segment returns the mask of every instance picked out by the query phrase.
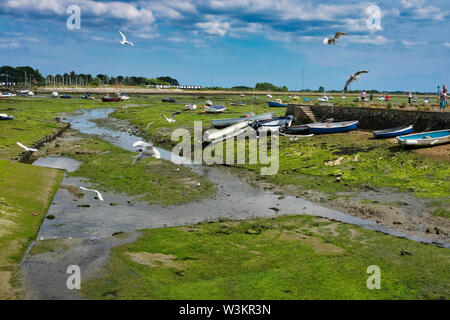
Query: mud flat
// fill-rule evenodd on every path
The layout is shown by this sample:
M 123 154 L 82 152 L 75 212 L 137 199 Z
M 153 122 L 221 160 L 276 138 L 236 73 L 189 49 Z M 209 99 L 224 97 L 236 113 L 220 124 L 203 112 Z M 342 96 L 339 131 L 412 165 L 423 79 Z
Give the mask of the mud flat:
M 184 165 L 215 185 L 218 193 L 207 198 L 179 205 L 152 205 L 136 196 L 128 196 L 109 190 L 101 191 L 106 201 L 102 202 L 95 198 L 93 193 L 78 194 L 72 191 L 83 185 L 88 185 L 93 182 L 85 178 L 73 176 L 77 171 L 65 177 L 63 183 L 64 187 L 57 192 L 47 215 L 50 219 L 45 219 L 38 234 L 38 240 L 30 248 L 21 265 L 25 278 L 25 284 L 29 292 L 28 298 L 56 299 L 79 298 L 79 292 L 67 290 L 66 284 L 68 264 L 78 264 L 84 271 L 84 280 L 89 281 L 101 276 L 103 268 L 114 247 L 136 240 L 136 230 L 175 227 L 224 220 L 242 220 L 287 215 L 304 215 L 321 217 L 420 242 L 430 243 L 433 241 L 414 234 L 408 234 L 396 228 L 390 228 L 368 220 L 325 207 L 295 196 L 281 196 L 275 192 L 251 186 L 234 175 L 218 168 L 199 165 L 190 165 L 185 163 Z M 73 128 L 83 134 L 94 135 L 116 146 L 132 150 L 131 145 L 140 138 L 122 131 L 116 131 L 111 128 L 99 127 L 95 120 L 107 117 L 111 109 L 85 110 L 82 115 L 75 115 L 70 118 Z M 169 151 L 161 150 L 162 158 L 171 159 Z M 445 241 L 440 245 L 449 246 Z M 129 233 L 130 237 L 122 234 Z

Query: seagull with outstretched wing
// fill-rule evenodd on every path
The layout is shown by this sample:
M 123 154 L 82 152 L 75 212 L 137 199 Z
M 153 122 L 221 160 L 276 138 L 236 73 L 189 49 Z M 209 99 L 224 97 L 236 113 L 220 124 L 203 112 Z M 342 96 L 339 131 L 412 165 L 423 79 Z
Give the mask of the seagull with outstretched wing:
M 24 149 L 25 151 L 36 152 L 39 150 L 35 148 L 30 148 L 26 146 L 19 142 L 17 142 L 17 145 Z
M 174 118 L 174 116 L 182 112 L 180 111 L 176 112 L 175 112 L 171 114 L 170 118 L 169 118 L 163 114 L 160 115 L 163 116 L 169 123 L 173 123 L 177 121 Z
M 128 45 L 127 44 L 133 47 L 134 47 L 134 43 L 130 41 L 128 41 L 125 35 L 119 30 L 118 32 L 119 32 L 122 37 L 122 41 L 120 43 L 124 45 Z
M 142 141 L 138 141 L 133 144 L 133 147 L 137 148 L 140 153 L 134 160 L 132 163 L 133 164 L 145 157 L 153 157 L 157 159 L 161 158 L 160 152 L 152 146 L 152 144 Z
M 364 73 L 368 73 L 370 71 L 359 71 L 354 74 L 350 75 L 350 77 L 347 81 L 344 88 L 344 92 L 346 92 L 348 88 L 349 85 L 354 81 L 358 81 L 360 75 Z
M 347 33 L 343 32 L 336 32 L 334 36 L 332 38 L 328 39 L 329 38 L 324 38 L 323 43 L 325 45 L 336 45 L 338 39 L 342 36 L 344 36 L 348 35 Z

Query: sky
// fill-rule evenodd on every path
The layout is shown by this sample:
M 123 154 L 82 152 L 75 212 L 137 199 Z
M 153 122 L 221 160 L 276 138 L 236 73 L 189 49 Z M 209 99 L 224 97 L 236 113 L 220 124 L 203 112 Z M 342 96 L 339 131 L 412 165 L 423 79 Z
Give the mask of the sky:
M 341 90 L 350 74 L 360 70 L 369 70 L 349 88 L 359 90 L 365 89 L 417 91 L 436 91 L 437 85 L 449 84 L 450 56 L 450 7 L 447 0 L 383 0 L 368 2 L 348 0 L 172 0 L 165 1 L 85 0 L 2 0 L 0 6 L 0 65 L 20 66 L 29 65 L 40 70 L 43 75 L 69 72 L 73 70 L 79 73 L 153 77 L 169 75 L 185 85 L 219 86 L 228 87 L 241 85 L 254 86 L 256 82 L 269 82 L 279 86 L 285 85 L 291 90 L 301 90 L 303 85 L 302 69 L 304 71 L 304 87 L 317 90 L 321 85 L 327 90 Z M 347 32 L 348 36 L 340 38 L 336 46 L 327 46 L 322 43 L 325 37 L 330 38 L 336 31 Z M 80 29 L 72 17 L 71 4 L 80 8 Z M 120 29 L 134 43 L 134 47 L 121 45 Z

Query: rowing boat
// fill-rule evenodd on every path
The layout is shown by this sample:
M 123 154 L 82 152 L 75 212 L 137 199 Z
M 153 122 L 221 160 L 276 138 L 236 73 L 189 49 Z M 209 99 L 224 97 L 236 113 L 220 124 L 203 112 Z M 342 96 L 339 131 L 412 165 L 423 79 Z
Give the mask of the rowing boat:
M 446 143 L 450 142 L 450 128 L 445 130 L 433 131 L 429 132 L 425 132 L 407 135 L 397 137 L 397 140 L 400 145 L 407 146 L 432 146 Z
M 206 105 L 204 108 L 204 111 L 207 113 L 221 113 L 225 111 L 226 109 L 226 107 L 221 105 L 211 106 Z
M 254 130 L 248 125 L 252 122 L 248 120 L 244 120 L 220 130 L 212 129 L 205 131 L 203 137 L 206 142 L 214 143 L 229 139 L 239 135 L 250 130 Z
M 281 126 L 290 126 L 292 122 L 293 118 L 292 114 L 287 116 L 288 117 L 277 117 L 271 120 L 263 121 L 255 121 L 252 123 L 252 127 L 259 132 L 266 131 L 274 132 L 278 132 Z
M 218 128 L 226 127 L 247 119 L 247 120 L 251 120 L 256 121 L 254 120 L 263 121 L 272 119 L 274 113 L 272 112 L 268 113 L 266 113 L 258 115 L 247 117 L 224 119 L 216 119 L 212 120 L 212 123 L 213 127 Z
M 308 124 L 309 130 L 312 133 L 320 134 L 321 133 L 334 133 L 345 132 L 349 131 L 354 130 L 357 128 L 359 122 L 357 121 L 346 121 L 342 122 L 333 122 L 325 123 L 323 122 Z
M 309 127 L 306 125 L 296 125 L 294 126 L 284 126 L 280 127 L 279 131 L 284 134 L 289 135 L 300 135 L 305 134 L 309 132 Z
M 373 134 L 375 138 L 392 138 L 398 136 L 405 135 L 411 133 L 413 129 L 413 125 L 405 125 L 403 126 L 389 129 L 373 131 Z

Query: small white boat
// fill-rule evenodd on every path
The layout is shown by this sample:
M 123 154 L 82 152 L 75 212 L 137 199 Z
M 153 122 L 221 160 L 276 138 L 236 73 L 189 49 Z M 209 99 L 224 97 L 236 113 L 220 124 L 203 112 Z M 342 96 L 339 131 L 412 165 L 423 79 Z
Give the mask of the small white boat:
M 225 111 L 226 109 L 226 107 L 221 105 L 213 106 L 208 106 L 208 105 L 204 107 L 204 111 L 207 113 L 221 113 Z
M 195 104 L 186 104 L 185 107 L 185 109 L 191 111 L 196 109 L 197 107 L 197 105 Z
M 346 96 L 342 96 L 341 99 L 346 99 L 347 97 Z
M 425 104 L 428 104 L 429 102 L 429 98 L 425 98 L 424 101 Z
M 206 142 L 214 143 L 229 139 L 239 135 L 250 130 L 254 130 L 249 124 L 253 121 L 245 120 L 220 130 L 212 129 L 205 131 L 203 137 Z
M 58 92 L 54 91 L 53 91 L 51 95 L 53 98 L 57 98 L 59 96 Z
M 433 146 L 450 142 L 450 128 L 445 130 L 441 130 L 428 132 L 417 133 L 415 134 L 405 135 L 397 137 L 397 140 L 400 145 L 407 146 Z
M 131 98 L 130 97 L 123 93 L 119 95 L 122 101 L 127 101 Z
M 272 97 L 272 95 L 271 94 L 267 94 L 267 98 L 271 99 Z
M 328 102 L 328 100 L 329 100 L 327 96 L 323 96 L 322 98 L 318 98 L 316 99 L 320 102 Z
M 34 96 L 35 95 L 33 91 L 28 91 L 27 94 L 29 96 Z
M 17 94 L 13 94 L 9 92 L 8 92 L 4 94 L 0 93 L 0 97 L 6 98 L 9 97 L 15 97 L 16 95 Z
M 205 103 L 206 106 L 213 106 L 213 104 L 211 100 L 207 100 Z
M 377 100 L 380 101 L 385 101 L 385 97 L 378 97 Z

